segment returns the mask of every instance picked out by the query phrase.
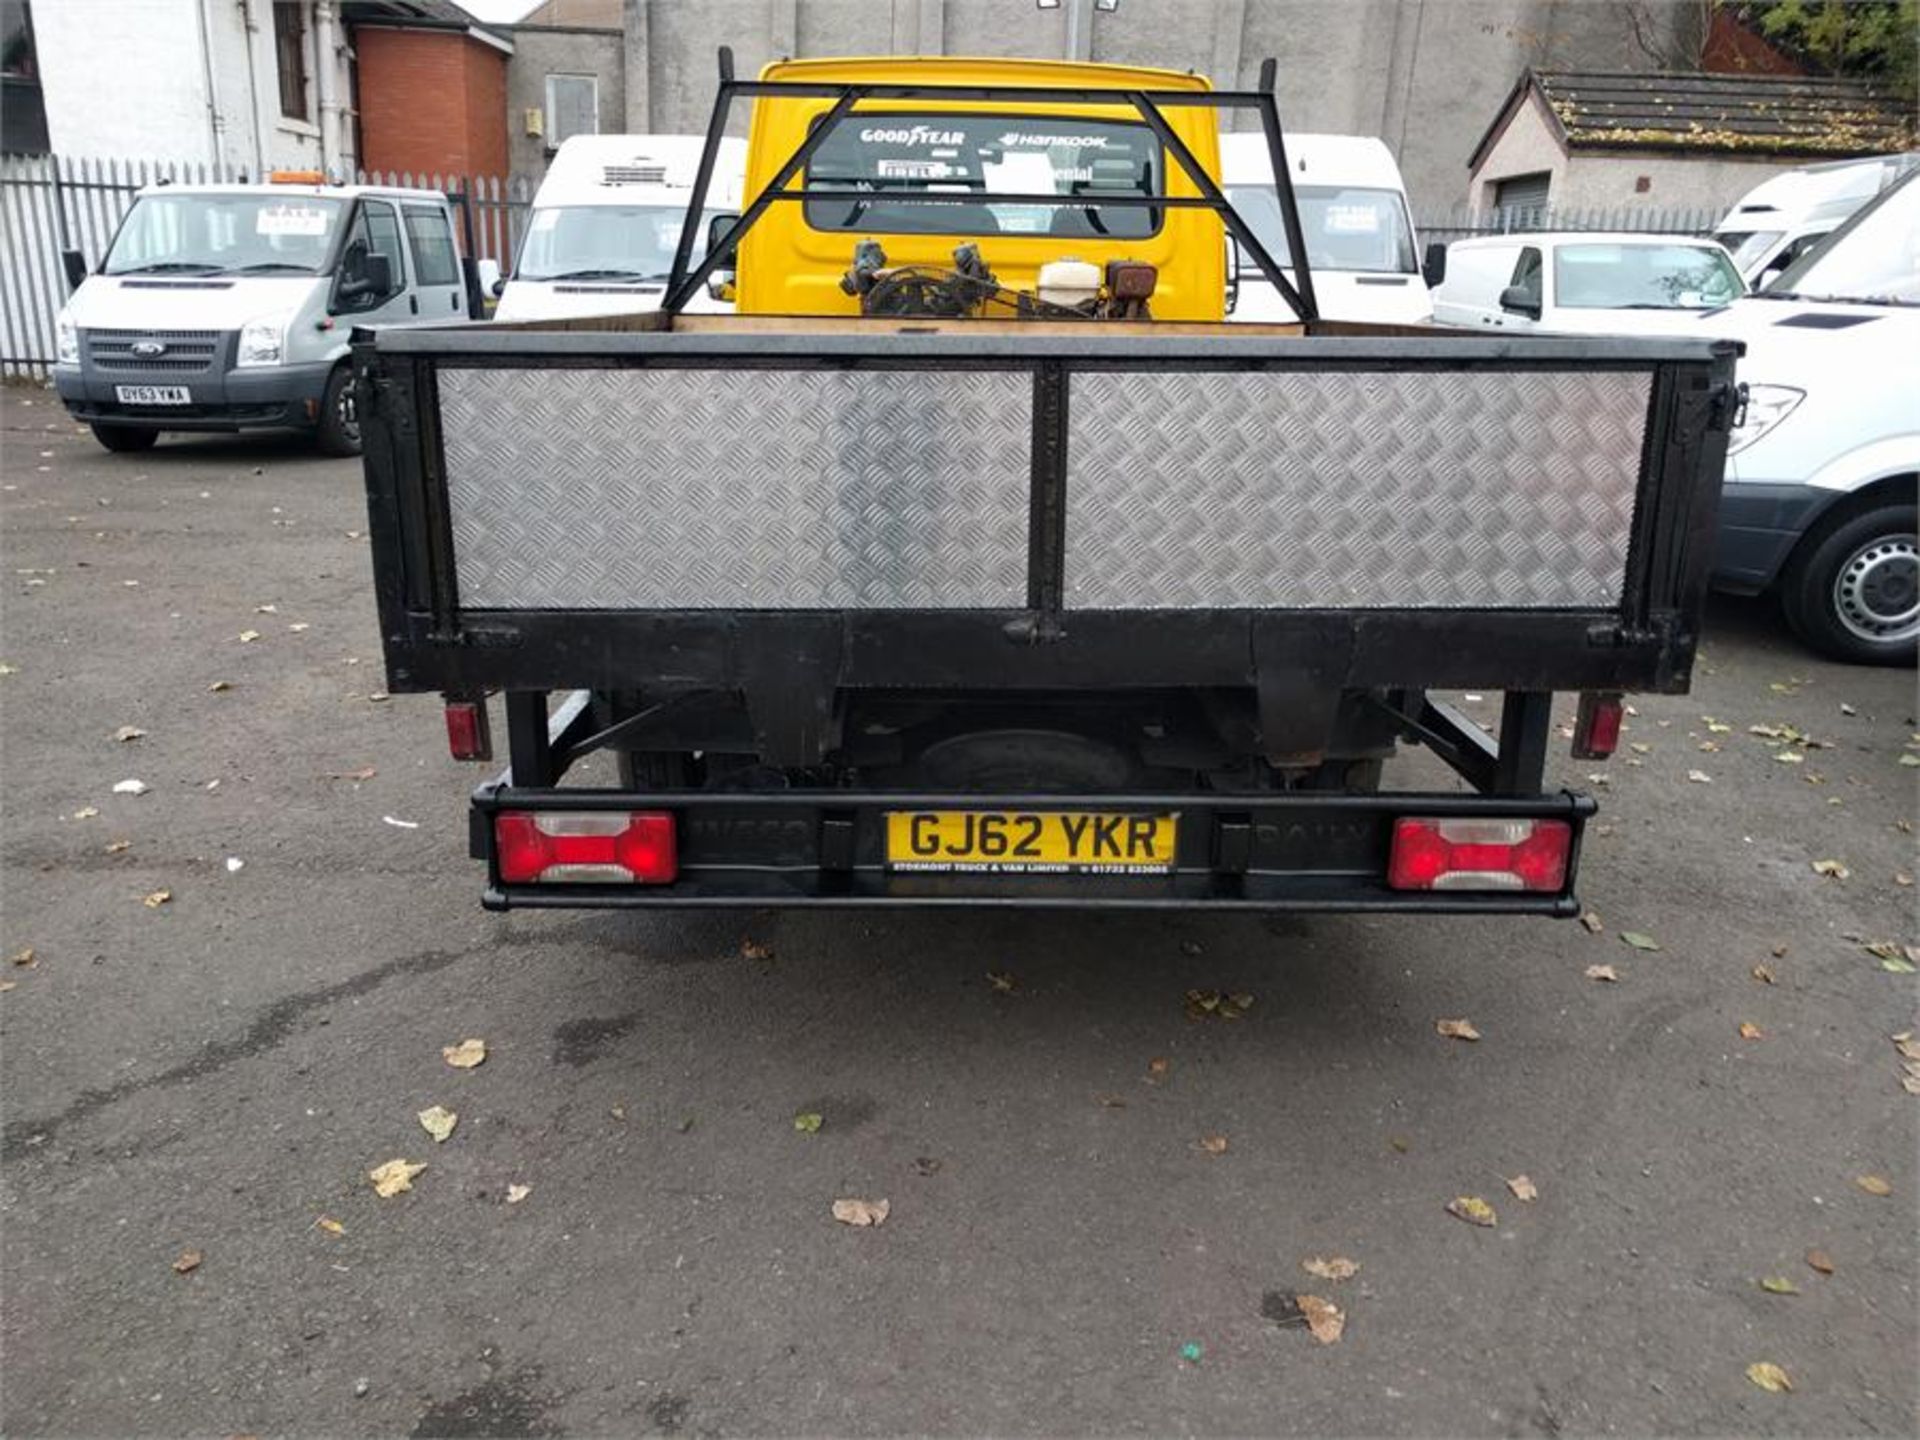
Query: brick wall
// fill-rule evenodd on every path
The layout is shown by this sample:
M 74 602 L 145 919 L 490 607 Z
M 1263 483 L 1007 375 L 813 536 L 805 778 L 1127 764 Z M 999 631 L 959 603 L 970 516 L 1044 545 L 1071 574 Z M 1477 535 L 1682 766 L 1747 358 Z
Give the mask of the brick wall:
M 506 55 L 492 47 L 454 32 L 360 27 L 355 30 L 362 148 L 361 165 L 368 170 L 410 172 L 414 174 L 505 175 L 507 168 L 506 99 Z

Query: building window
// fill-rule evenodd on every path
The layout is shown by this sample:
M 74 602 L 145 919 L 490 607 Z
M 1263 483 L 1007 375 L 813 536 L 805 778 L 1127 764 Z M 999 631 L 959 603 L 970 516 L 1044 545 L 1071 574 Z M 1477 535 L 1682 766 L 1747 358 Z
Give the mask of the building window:
M 546 78 L 546 143 L 549 150 L 555 149 L 566 139 L 574 135 L 598 133 L 598 82 L 596 77 L 588 75 L 549 74 Z
M 273 11 L 275 47 L 281 114 L 287 118 L 303 121 L 310 120 L 311 114 L 308 103 L 307 28 L 304 0 L 275 0 Z
M 0 0 L 0 153 L 45 153 L 48 149 L 46 121 L 33 34 L 31 11 L 28 0 Z

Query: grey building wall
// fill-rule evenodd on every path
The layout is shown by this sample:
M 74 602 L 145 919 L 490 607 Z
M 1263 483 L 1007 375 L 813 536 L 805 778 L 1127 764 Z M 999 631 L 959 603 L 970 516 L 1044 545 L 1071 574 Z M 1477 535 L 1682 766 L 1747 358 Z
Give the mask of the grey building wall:
M 516 48 L 507 66 L 507 118 L 509 163 L 511 174 L 544 175 L 549 158 L 544 137 L 527 135 L 526 111 L 545 109 L 545 78 L 550 74 L 592 75 L 598 78 L 598 126 L 602 133 L 620 133 L 627 125 L 625 38 L 620 30 L 555 29 L 519 26 L 508 30 Z
M 1469 154 L 1523 68 L 1650 69 L 1686 61 L 1700 0 L 1120 0 L 1114 13 L 1097 12 L 1089 0 L 1064 0 L 1058 9 L 1040 10 L 1033 0 L 625 0 L 626 127 L 632 132 L 700 132 L 712 107 L 717 46 L 731 44 L 742 76 L 779 56 L 891 54 L 1075 57 L 1199 70 L 1220 85 L 1252 85 L 1265 56 L 1278 60 L 1282 121 L 1288 128 L 1380 135 L 1395 152 L 1418 208 L 1453 206 L 1467 199 Z M 744 107 L 730 128 L 744 134 Z

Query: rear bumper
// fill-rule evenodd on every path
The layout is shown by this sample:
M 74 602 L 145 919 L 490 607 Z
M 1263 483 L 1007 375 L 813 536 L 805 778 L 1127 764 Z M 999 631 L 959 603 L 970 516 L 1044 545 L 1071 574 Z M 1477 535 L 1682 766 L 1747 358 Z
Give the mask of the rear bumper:
M 168 431 L 308 430 L 314 428 L 333 365 L 322 364 L 278 366 L 182 376 L 174 373 L 102 372 L 75 366 L 54 366 L 54 386 L 72 417 L 83 422 Z M 116 386 L 132 384 L 186 385 L 193 400 L 181 406 L 129 406 L 117 401 Z
M 1575 886 L 1583 825 L 1597 807 L 1589 796 L 1568 791 L 1509 798 L 1447 793 L 1350 794 L 1305 792 L 1239 795 L 933 795 L 831 790 L 753 794 L 514 788 L 504 776 L 475 790 L 472 803 L 472 854 L 488 864 L 485 908 L 828 907 L 986 907 L 1040 909 L 1212 909 L 1541 915 L 1564 918 L 1580 914 Z M 1097 810 L 1179 814 L 1176 859 L 1171 874 L 1141 876 L 900 872 L 887 869 L 884 850 L 887 812 L 905 810 Z M 670 811 L 678 824 L 679 876 L 673 884 L 502 884 L 494 848 L 493 815 L 500 810 Z M 1392 890 L 1385 881 L 1393 821 L 1411 816 L 1566 819 L 1573 830 L 1565 882 L 1560 892 Z

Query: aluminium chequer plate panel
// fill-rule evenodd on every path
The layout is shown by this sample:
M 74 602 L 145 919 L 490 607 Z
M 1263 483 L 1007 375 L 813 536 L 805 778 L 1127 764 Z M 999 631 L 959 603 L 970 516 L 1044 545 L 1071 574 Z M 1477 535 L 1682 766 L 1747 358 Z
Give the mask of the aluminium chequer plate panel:
M 437 372 L 459 604 L 468 609 L 1017 608 L 1026 604 L 1032 383 L 1027 372 L 447 368 Z
M 1066 581 L 1069 608 L 1321 608 L 1437 607 L 1610 608 L 1617 605 L 1626 564 L 1649 402 L 1647 371 L 1408 371 L 1085 372 L 1072 376 L 1069 409 Z

